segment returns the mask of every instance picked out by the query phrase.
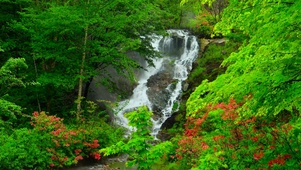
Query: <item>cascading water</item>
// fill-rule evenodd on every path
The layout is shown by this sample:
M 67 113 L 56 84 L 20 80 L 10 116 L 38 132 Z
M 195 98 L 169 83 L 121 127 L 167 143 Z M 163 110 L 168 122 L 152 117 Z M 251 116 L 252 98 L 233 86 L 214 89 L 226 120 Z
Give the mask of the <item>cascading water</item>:
M 179 102 L 182 91 L 182 84 L 187 78 L 188 74 L 192 67 L 192 63 L 196 58 L 198 54 L 199 48 L 196 37 L 189 34 L 189 32 L 182 30 L 168 30 L 169 36 L 164 37 L 162 36 L 152 36 L 152 44 L 154 49 L 162 53 L 163 57 L 158 59 L 153 60 L 155 67 L 148 67 L 146 71 L 143 72 L 138 79 L 138 85 L 134 90 L 132 96 L 128 99 L 119 103 L 117 108 L 114 109 L 117 113 L 115 122 L 125 127 L 131 131 L 134 130 L 128 125 L 128 121 L 123 114 L 129 112 L 140 106 L 146 105 L 155 115 L 152 119 L 153 125 L 152 134 L 155 138 L 166 119 L 170 117 L 172 113 L 178 109 Z

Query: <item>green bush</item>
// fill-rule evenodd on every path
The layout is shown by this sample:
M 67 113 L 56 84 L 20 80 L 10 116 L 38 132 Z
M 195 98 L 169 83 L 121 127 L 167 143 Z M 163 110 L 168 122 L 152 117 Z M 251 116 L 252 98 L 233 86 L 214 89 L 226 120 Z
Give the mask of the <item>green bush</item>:
M 130 140 L 125 142 L 121 141 L 109 147 L 99 150 L 103 153 L 108 156 L 109 155 L 124 153 L 128 154 L 130 158 L 127 163 L 127 166 L 132 166 L 137 165 L 139 169 L 143 169 L 147 170 L 152 168 L 151 167 L 165 155 L 169 153 L 172 146 L 172 143 L 168 141 L 153 146 L 154 138 L 150 135 L 151 117 L 152 113 L 148 110 L 146 106 L 143 106 L 134 111 L 126 114 L 126 116 L 129 120 L 129 125 L 136 129 L 131 135 Z
M 208 79 L 209 81 L 213 81 L 217 76 L 223 73 L 226 69 L 226 67 L 220 67 L 220 66 L 224 59 L 226 59 L 231 53 L 235 51 L 239 48 L 240 44 L 239 42 L 225 42 L 225 44 L 209 44 L 204 52 L 202 56 L 198 57 L 195 63 L 197 63 L 196 64 L 191 72 L 189 76 L 188 81 L 194 84 L 191 86 L 195 87 L 199 85 L 203 80 Z
M 13 134 L 9 135 L 2 131 L 0 133 L 0 143 L 1 147 L 0 148 L 0 169 L 12 169 L 17 170 L 30 169 L 34 169 L 43 170 L 49 167 L 51 160 L 50 158 L 51 154 L 46 150 L 48 141 L 46 143 L 48 137 L 50 140 L 50 135 L 44 135 L 42 136 L 34 131 L 29 130 L 25 128 L 21 129 L 15 130 Z

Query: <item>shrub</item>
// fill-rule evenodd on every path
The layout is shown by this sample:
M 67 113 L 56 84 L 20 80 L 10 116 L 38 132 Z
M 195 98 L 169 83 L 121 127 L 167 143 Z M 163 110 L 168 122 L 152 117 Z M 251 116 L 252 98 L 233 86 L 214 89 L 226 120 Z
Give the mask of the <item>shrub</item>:
M 106 148 L 99 150 L 106 155 L 110 155 L 122 153 L 125 153 L 129 155 L 130 159 L 127 163 L 127 166 L 132 166 L 137 165 L 139 169 L 151 169 L 151 166 L 161 159 L 161 157 L 169 153 L 172 145 L 171 142 L 164 142 L 153 146 L 154 138 L 150 135 L 151 117 L 152 113 L 148 111 L 147 107 L 143 106 L 132 112 L 126 114 L 126 116 L 129 120 L 129 125 L 136 129 L 131 135 L 130 141 L 125 142 L 121 141 L 116 144 Z
M 45 143 L 45 139 L 50 136 L 42 136 L 39 134 L 25 128 L 22 129 L 15 130 L 13 134 L 11 135 L 6 134 L 4 131 L 1 131 L 0 138 L 0 169 L 12 169 L 17 170 L 30 169 L 34 169 L 43 170 L 48 168 L 51 160 L 50 158 L 51 154 L 41 147 L 46 147 L 47 143 Z
M 175 155 L 171 157 L 180 164 L 181 169 L 221 169 L 225 168 L 236 169 L 267 169 L 271 168 L 286 169 L 299 169 L 301 164 L 300 153 L 300 135 L 301 131 L 300 126 L 301 120 L 297 117 L 293 117 L 288 120 L 287 117 L 282 119 L 275 119 L 275 117 L 267 117 L 252 116 L 247 118 L 240 115 L 239 113 L 246 109 L 241 107 L 242 103 L 238 103 L 232 98 L 228 104 L 220 103 L 213 106 L 209 105 L 203 114 L 200 110 L 196 112 L 197 117 L 189 117 L 185 125 L 185 132 L 182 137 L 178 140 L 178 145 Z
M 98 122 L 94 121 L 84 120 L 80 125 L 66 126 L 61 118 L 48 115 L 44 112 L 39 113 L 34 111 L 31 124 L 34 128 L 30 130 L 26 129 L 21 129 L 15 130 L 13 134 L 9 135 L 2 128 L 0 136 L 0 143 L 2 147 L 0 149 L 0 169 L 46 169 L 52 167 L 58 167 L 69 166 L 77 163 L 86 157 L 90 157 L 100 161 L 101 156 L 98 150 L 111 144 L 117 142 L 121 139 L 122 131 L 118 129 L 114 129 L 104 122 L 105 121 L 98 120 Z

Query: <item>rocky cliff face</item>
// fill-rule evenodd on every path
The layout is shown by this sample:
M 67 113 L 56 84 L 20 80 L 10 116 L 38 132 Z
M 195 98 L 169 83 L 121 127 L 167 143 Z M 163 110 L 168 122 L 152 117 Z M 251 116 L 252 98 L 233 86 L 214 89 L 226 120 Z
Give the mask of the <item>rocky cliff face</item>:
M 104 70 L 102 70 L 99 74 L 99 76 L 94 77 L 94 78 L 90 86 L 88 96 L 88 100 L 95 101 L 98 105 L 102 107 L 102 109 L 106 109 L 105 102 L 98 102 L 101 101 L 116 102 L 119 100 L 127 98 L 133 94 L 133 90 L 137 85 L 137 83 L 123 76 L 122 76 L 115 71 L 115 69 L 109 67 Z M 143 67 L 146 67 L 147 63 L 145 59 L 142 57 L 136 52 L 128 52 L 129 56 Z M 135 69 L 134 72 L 135 79 L 137 79 L 142 71 L 144 70 L 141 69 Z M 109 78 L 110 79 L 109 83 L 104 82 L 104 80 Z

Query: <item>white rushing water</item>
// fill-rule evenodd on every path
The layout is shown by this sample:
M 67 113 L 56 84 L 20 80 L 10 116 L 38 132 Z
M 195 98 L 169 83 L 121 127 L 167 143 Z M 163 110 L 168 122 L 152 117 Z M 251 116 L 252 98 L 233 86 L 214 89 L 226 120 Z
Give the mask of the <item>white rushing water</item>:
M 182 86 L 183 82 L 187 79 L 189 73 L 192 68 L 192 63 L 197 57 L 199 48 L 198 43 L 196 37 L 189 34 L 189 32 L 182 30 L 168 30 L 169 36 L 164 37 L 162 36 L 152 36 L 152 44 L 155 50 L 162 52 L 163 56 L 162 58 L 156 59 L 153 60 L 155 67 L 146 67 L 147 71 L 142 72 L 142 73 L 138 79 L 138 86 L 134 89 L 133 94 L 129 99 L 119 102 L 118 107 L 114 109 L 117 113 L 115 122 L 131 131 L 135 130 L 128 126 L 128 120 L 124 116 L 124 114 L 131 111 L 140 106 L 146 105 L 153 112 L 154 104 L 150 100 L 147 92 L 149 89 L 147 85 L 148 80 L 159 72 L 172 71 L 173 76 L 171 78 L 174 80 L 163 90 L 167 91 L 168 95 L 164 107 L 160 109 L 160 114 L 156 118 L 151 120 L 153 122 L 152 135 L 156 137 L 162 125 L 166 119 L 170 117 L 172 113 L 176 110 L 178 105 L 179 99 L 182 93 Z M 173 66 L 166 68 L 166 63 Z M 166 70 L 171 68 L 173 70 Z

